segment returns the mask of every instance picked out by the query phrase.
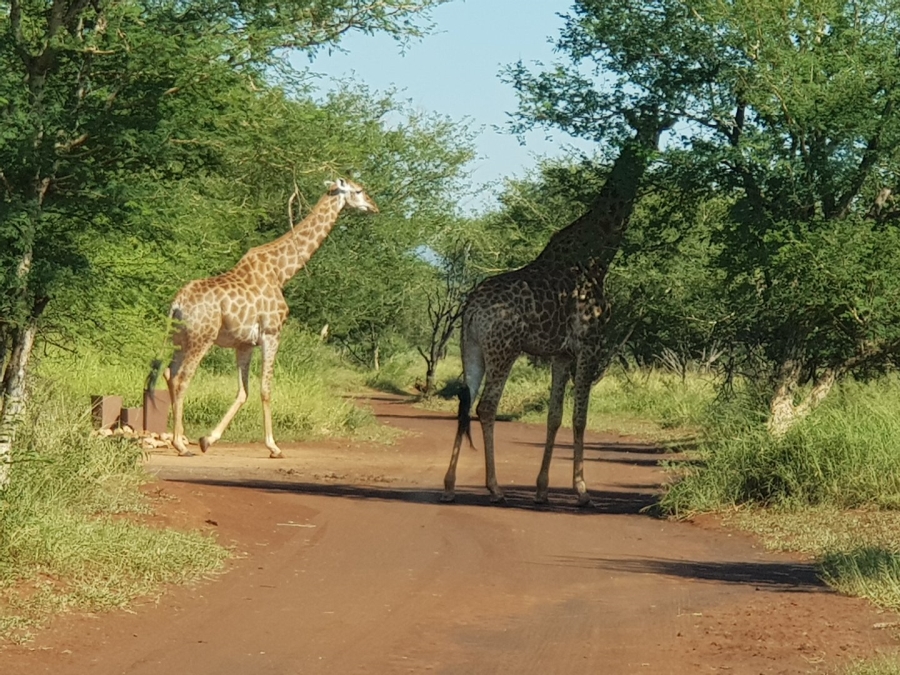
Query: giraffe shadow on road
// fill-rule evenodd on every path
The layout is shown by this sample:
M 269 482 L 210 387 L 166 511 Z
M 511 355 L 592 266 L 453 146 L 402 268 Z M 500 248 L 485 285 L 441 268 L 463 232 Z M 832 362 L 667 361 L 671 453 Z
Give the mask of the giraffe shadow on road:
M 654 491 L 637 489 L 618 491 L 590 490 L 593 506 L 579 507 L 575 496 L 570 489 L 550 489 L 548 504 L 534 504 L 535 486 L 504 485 L 505 501 L 499 504 L 492 504 L 485 490 L 472 488 L 457 489 L 455 501 L 446 505 L 440 502 L 442 490 L 434 488 L 394 488 L 340 483 L 329 484 L 283 480 L 226 478 L 167 478 L 169 482 L 255 490 L 280 493 L 292 493 L 349 499 L 395 501 L 419 504 L 439 504 L 446 508 L 469 506 L 518 509 L 541 512 L 568 513 L 585 516 L 596 515 L 633 515 L 652 516 L 658 498 Z
M 566 567 L 597 569 L 634 574 L 658 575 L 723 583 L 750 585 L 762 589 L 795 592 L 825 591 L 829 589 L 818 576 L 815 566 L 810 564 L 776 561 L 703 561 L 654 558 L 611 559 L 570 556 L 560 556 L 551 564 Z

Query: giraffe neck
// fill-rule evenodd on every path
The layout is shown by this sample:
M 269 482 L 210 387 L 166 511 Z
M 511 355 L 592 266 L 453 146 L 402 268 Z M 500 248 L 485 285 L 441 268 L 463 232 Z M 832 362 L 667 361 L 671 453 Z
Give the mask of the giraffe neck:
M 556 267 L 566 267 L 589 264 L 605 271 L 618 250 L 636 201 L 639 185 L 653 154 L 657 148 L 661 129 L 640 132 L 625 145 L 611 168 L 609 175 L 600 193 L 588 211 L 568 226 L 554 234 L 535 262 Z
M 237 266 L 250 265 L 281 287 L 303 268 L 331 231 L 345 202 L 345 197 L 341 194 L 327 194 L 320 199 L 307 216 L 290 231 L 273 241 L 250 250 Z

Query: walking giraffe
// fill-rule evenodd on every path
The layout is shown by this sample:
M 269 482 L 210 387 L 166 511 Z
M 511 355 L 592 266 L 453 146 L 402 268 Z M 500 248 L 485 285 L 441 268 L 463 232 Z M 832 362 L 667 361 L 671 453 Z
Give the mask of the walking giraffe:
M 273 368 L 282 329 L 289 310 L 282 293 L 283 286 L 302 268 L 324 241 L 345 206 L 365 212 L 378 213 L 377 206 L 358 184 L 342 179 L 328 184 L 328 190 L 304 220 L 278 239 L 249 250 L 231 270 L 214 277 L 191 281 L 178 292 L 172 303 L 169 316 L 175 327 L 171 340 L 177 349 L 164 375 L 169 389 L 174 420 L 173 443 L 180 456 L 190 456 L 184 441 L 183 408 L 185 392 L 201 360 L 212 345 L 235 349 L 239 376 L 237 397 L 216 427 L 199 442 L 204 453 L 222 436 L 232 419 L 247 399 L 249 372 L 253 348 L 260 345 L 262 351 L 261 394 L 265 432 L 265 443 L 273 459 L 284 456 L 274 441 L 270 403 Z M 146 385 L 151 394 L 161 363 L 156 361 Z
M 597 199 L 588 212 L 555 234 L 535 260 L 522 268 L 484 280 L 469 294 L 463 312 L 461 338 L 464 383 L 460 396 L 457 431 L 441 500 L 452 502 L 455 496 L 456 467 L 464 434 L 471 444 L 470 409 L 484 379 L 484 387 L 476 410 L 481 424 L 485 448 L 486 482 L 493 503 L 505 499 L 497 481 L 494 458 L 494 428 L 499 401 L 513 364 L 522 353 L 551 358 L 551 383 L 545 448 L 534 501 L 542 504 L 548 500 L 549 469 L 556 434 L 561 423 L 565 388 L 570 377 L 574 380 L 574 441 L 573 484 L 580 506 L 591 503 L 583 477 L 584 434 L 591 386 L 608 365 L 613 352 L 605 342 L 604 326 L 609 315 L 603 289 L 605 277 L 633 210 L 639 183 L 668 123 L 660 122 L 657 116 L 649 115 L 632 121 L 637 133 L 625 143 Z

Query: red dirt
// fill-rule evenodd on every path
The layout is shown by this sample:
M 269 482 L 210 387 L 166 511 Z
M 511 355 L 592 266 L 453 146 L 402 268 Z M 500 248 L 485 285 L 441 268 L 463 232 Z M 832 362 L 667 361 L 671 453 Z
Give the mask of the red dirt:
M 457 504 L 437 503 L 455 426 L 450 416 L 417 410 L 388 395 L 370 401 L 383 421 L 411 432 L 391 446 L 335 443 L 283 445 L 287 459 L 273 462 L 262 445 L 214 447 L 209 455 L 186 458 L 154 454 L 148 466 L 161 479 L 149 489 L 161 496 L 157 521 L 215 529 L 220 541 L 240 553 L 218 580 L 169 591 L 160 602 L 102 616 L 71 615 L 58 618 L 29 645 L 0 650 L 0 674 L 185 675 L 331 673 L 561 673 L 574 674 L 832 673 L 852 659 L 895 650 L 894 632 L 877 627 L 897 620 L 860 600 L 838 596 L 819 583 L 811 566 L 797 557 L 767 553 L 752 538 L 714 525 L 664 521 L 641 513 L 665 478 L 656 465 L 656 449 L 637 440 L 590 434 L 586 478 L 598 508 L 579 512 L 570 490 L 571 450 L 562 446 L 551 470 L 551 506 L 540 508 L 531 504 L 543 440 L 542 427 L 513 423 L 498 424 L 498 473 L 508 497 L 507 506 L 492 506 L 483 487 L 483 454 L 465 450 L 460 462 Z

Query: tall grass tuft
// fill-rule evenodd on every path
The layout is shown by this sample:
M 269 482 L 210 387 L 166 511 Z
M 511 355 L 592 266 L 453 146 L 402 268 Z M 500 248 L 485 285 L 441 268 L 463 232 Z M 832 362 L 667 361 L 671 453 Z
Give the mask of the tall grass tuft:
M 900 658 L 896 655 L 892 656 L 882 656 L 855 663 L 846 669 L 842 671 L 843 675 L 900 675 Z
M 163 583 L 192 581 L 217 570 L 227 554 L 211 538 L 199 534 L 149 528 L 124 515 L 145 513 L 149 509 L 138 488 L 147 479 L 140 465 L 140 450 L 122 439 L 91 438 L 85 401 L 62 394 L 52 383 L 38 380 L 32 388 L 29 418 L 18 441 L 8 487 L 0 495 L 0 637 L 26 637 L 28 629 L 48 614 L 74 607 L 95 610 L 123 605 L 138 596 L 154 593 Z
M 864 597 L 883 607 L 895 610 L 900 609 L 900 551 L 872 546 L 861 546 L 848 551 L 835 551 L 826 553 L 820 561 L 820 568 L 824 580 L 839 591 L 849 595 Z
M 892 380 L 867 384 L 845 383 L 819 410 L 790 430 L 784 438 L 774 439 L 766 432 L 759 406 L 745 398 L 712 408 L 706 436 L 699 453 L 699 463 L 685 474 L 663 499 L 663 505 L 673 512 L 712 509 L 740 504 L 795 506 L 830 505 L 841 508 L 866 506 L 900 508 L 900 401 L 900 382 Z
M 274 432 L 277 440 L 286 441 L 337 436 L 361 436 L 375 441 L 382 436 L 373 415 L 355 403 L 350 393 L 361 390 L 364 385 L 363 376 L 340 362 L 340 356 L 316 337 L 290 326 L 285 330 L 275 366 L 272 402 Z M 39 373 L 59 383 L 60 390 L 85 402 L 90 394 L 122 394 L 127 406 L 139 406 L 152 354 L 143 362 L 123 361 L 110 354 L 101 354 L 83 346 L 77 355 L 54 353 L 41 361 Z M 233 402 L 237 392 L 238 380 L 233 351 L 213 347 L 188 387 L 185 405 L 185 422 L 187 435 L 193 439 L 207 434 L 218 422 Z M 251 369 L 249 398 L 232 422 L 223 439 L 242 442 L 262 440 L 263 426 L 259 386 L 260 355 L 255 353 Z M 160 377 L 159 387 L 166 386 Z

